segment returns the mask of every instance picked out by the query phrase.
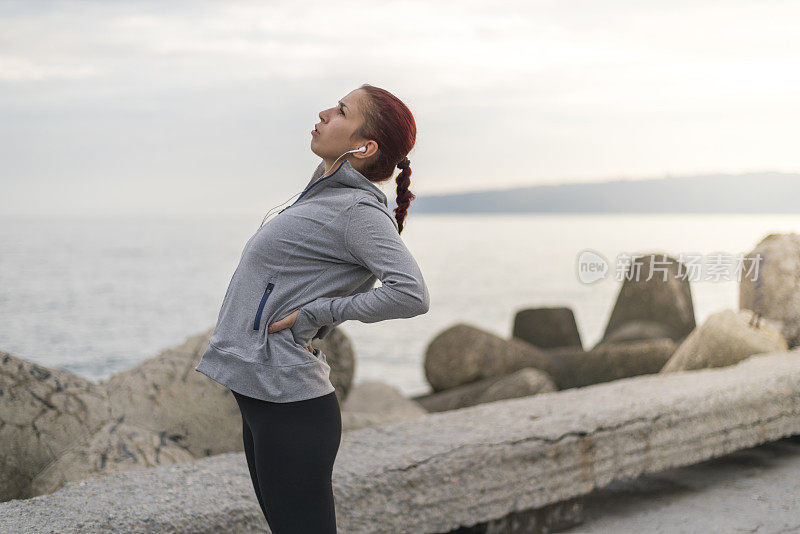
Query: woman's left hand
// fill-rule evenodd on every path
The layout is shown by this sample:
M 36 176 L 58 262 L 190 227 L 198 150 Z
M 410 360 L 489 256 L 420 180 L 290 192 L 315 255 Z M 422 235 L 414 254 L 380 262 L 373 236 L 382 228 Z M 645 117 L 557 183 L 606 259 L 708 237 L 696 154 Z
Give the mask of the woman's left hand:
M 293 326 L 296 319 L 299 313 L 299 310 L 295 310 L 289 315 L 269 325 L 268 325 L 267 333 L 273 333 Z M 313 347 L 310 345 L 304 347 L 313 354 Z

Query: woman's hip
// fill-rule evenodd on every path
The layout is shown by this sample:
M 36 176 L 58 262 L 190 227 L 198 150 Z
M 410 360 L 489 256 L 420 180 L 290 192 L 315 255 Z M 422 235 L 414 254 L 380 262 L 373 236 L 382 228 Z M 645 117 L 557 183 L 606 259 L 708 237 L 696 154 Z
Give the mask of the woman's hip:
M 246 396 L 232 391 L 241 411 L 243 418 L 261 447 L 284 450 L 296 455 L 321 450 L 335 453 L 340 443 L 342 426 L 340 407 L 335 392 L 309 399 L 285 403 L 266 401 Z M 285 450 L 292 447 L 293 451 Z

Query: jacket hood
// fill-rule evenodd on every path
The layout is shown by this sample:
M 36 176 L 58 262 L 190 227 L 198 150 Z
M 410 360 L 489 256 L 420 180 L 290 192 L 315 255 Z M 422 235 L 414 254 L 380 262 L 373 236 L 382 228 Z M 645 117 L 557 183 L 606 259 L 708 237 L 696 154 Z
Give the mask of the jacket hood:
M 326 187 L 337 186 L 352 187 L 364 190 L 373 194 L 382 204 L 388 208 L 387 196 L 381 189 L 353 167 L 348 159 L 342 163 L 338 164 L 338 168 L 324 178 L 320 179 L 323 175 L 325 171 L 325 165 L 324 161 L 320 163 L 312 175 L 311 180 L 302 194 L 298 201 L 303 197 L 307 198 L 312 196 Z

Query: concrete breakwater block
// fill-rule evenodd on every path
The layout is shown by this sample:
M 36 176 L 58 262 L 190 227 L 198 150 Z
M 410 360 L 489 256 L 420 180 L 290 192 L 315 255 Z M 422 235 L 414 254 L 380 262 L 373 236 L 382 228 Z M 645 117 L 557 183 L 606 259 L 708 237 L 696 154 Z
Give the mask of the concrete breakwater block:
M 760 241 L 753 250 L 746 255 L 743 271 L 739 285 L 739 309 L 749 309 L 764 317 L 780 323 L 782 336 L 787 340 L 790 349 L 800 345 L 800 276 L 800 234 L 795 233 L 787 234 L 769 234 Z
M 483 352 L 503 345 L 505 341 L 489 333 L 461 325 L 446 332 L 445 341 L 452 338 L 452 332 L 468 332 L 470 340 L 481 339 L 487 342 L 475 343 L 463 351 L 447 350 L 431 345 L 426 360 L 426 369 L 430 370 L 428 377 L 448 377 L 462 381 L 464 374 L 457 373 L 461 363 L 480 375 L 492 373 L 492 376 L 434 392 L 411 397 L 428 411 L 437 412 L 461 408 L 498 400 L 533 395 L 554 390 L 585 386 L 638 375 L 658 373 L 675 351 L 676 343 L 670 338 L 602 343 L 587 351 L 579 347 L 568 346 L 549 349 L 539 349 L 530 345 L 521 347 L 518 340 L 512 340 L 507 348 L 513 357 L 522 355 L 522 359 L 507 358 L 503 361 L 492 361 L 493 353 Z M 556 369 L 557 381 L 536 366 L 544 361 L 549 370 Z M 517 368 L 525 363 L 524 357 L 530 347 L 534 355 L 527 367 Z M 443 375 L 445 370 L 451 370 L 449 375 Z M 484 368 L 476 371 L 476 364 Z M 546 354 L 547 360 L 542 359 L 541 354 Z
M 676 350 L 676 343 L 670 338 L 651 339 L 614 342 L 606 342 L 596 345 L 589 351 L 568 347 L 563 347 L 549 350 L 550 355 L 565 369 L 562 389 L 587 386 L 593 384 L 639 375 L 658 373 Z
M 686 276 L 686 266 L 680 261 L 666 254 L 654 252 L 635 256 L 631 260 L 601 341 L 642 339 L 640 336 L 669 337 L 678 343 L 696 327 L 690 283 Z M 664 329 L 652 333 L 654 323 Z M 635 329 L 625 325 L 632 321 L 637 323 Z M 627 331 L 623 334 L 615 331 L 623 328 Z
M 613 481 L 692 464 L 800 432 L 800 351 L 758 354 L 730 367 L 638 376 L 585 387 L 490 403 L 344 433 L 333 475 L 338 525 L 341 532 L 385 532 L 388 524 L 397 533 L 440 533 L 573 499 Z M 244 455 L 235 453 L 71 483 L 54 494 L 0 503 L 0 525 L 9 532 L 105 532 L 110 529 L 128 532 L 254 532 L 265 527 L 249 483 Z
M 425 376 L 434 393 L 487 378 L 506 375 L 527 367 L 534 367 L 547 373 L 559 387 L 563 382 L 564 369 L 544 350 L 516 338 L 506 339 L 480 328 L 462 323 L 458 323 L 444 330 L 434 337 L 427 347 L 424 362 Z
M 750 324 L 753 314 L 749 309 L 736 312 L 728 308 L 712 314 L 683 341 L 660 372 L 664 373 L 712 367 L 721 367 L 734 364 L 755 354 L 788 350 L 788 346 L 779 329 L 767 319 L 762 319 L 759 325 Z
M 435 393 L 425 394 L 411 398 L 429 412 L 438 412 L 458 409 L 483 403 L 512 398 L 516 398 L 554 391 L 558 389 L 548 374 L 533 367 L 526 367 L 517 371 L 504 375 L 488 378 Z
M 654 339 L 659 339 L 672 336 L 670 328 L 663 324 L 653 321 L 648 321 L 630 320 L 615 329 L 600 342 L 592 348 L 601 348 L 604 344 Z
M 551 348 L 568 346 L 582 348 L 582 342 L 573 311 L 569 307 L 549 307 L 519 310 L 515 315 L 513 322 L 512 337 L 520 339 L 540 348 Z

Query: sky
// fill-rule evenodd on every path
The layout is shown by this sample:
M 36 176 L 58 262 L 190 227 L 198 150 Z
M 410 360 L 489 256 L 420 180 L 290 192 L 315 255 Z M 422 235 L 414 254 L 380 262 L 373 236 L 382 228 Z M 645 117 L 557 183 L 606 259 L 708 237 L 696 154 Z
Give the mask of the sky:
M 259 215 L 303 190 L 320 160 L 308 148 L 318 114 L 364 82 L 385 88 L 403 100 L 415 116 L 418 131 L 415 147 L 409 155 L 413 172 L 411 189 L 417 196 L 530 185 L 720 173 L 800 172 L 800 150 L 796 149 L 800 125 L 800 2 L 675 0 L 394 2 L 86 1 L 0 1 L 0 213 L 8 215 Z M 393 202 L 393 181 L 381 187 Z

